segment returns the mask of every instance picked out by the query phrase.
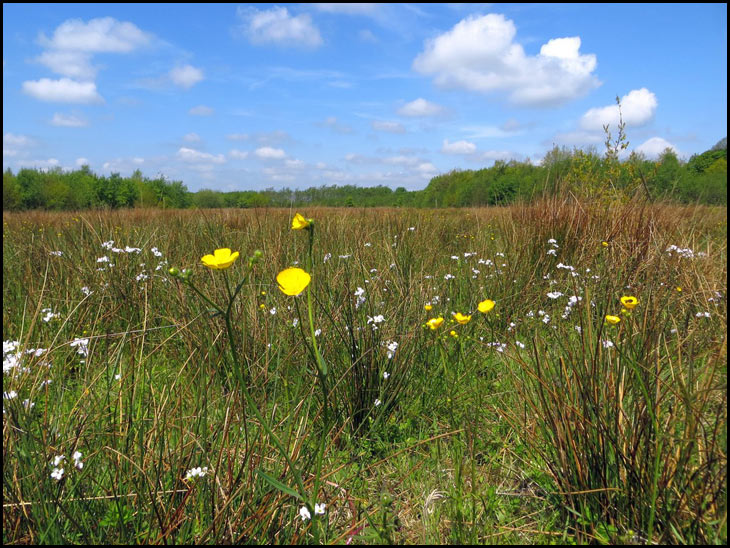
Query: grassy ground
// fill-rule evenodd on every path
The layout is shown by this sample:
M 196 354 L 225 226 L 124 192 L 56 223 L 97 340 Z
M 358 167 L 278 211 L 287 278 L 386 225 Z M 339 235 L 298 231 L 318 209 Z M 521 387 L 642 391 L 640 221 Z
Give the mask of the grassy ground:
M 610 207 L 553 201 L 527 206 L 466 210 L 313 209 L 300 212 L 315 221 L 314 235 L 291 228 L 293 210 L 141 211 L 4 214 L 3 249 L 3 543 L 504 543 L 599 542 L 725 543 L 726 537 L 727 209 L 629 205 Z M 299 297 L 284 295 L 276 284 L 276 274 L 293 264 L 311 273 L 311 283 Z M 237 261 L 224 271 L 205 268 L 200 257 L 224 246 L 241 253 Z M 496 304 L 488 313 L 478 311 L 486 299 Z M 425 323 L 441 316 L 444 323 L 432 330 Z M 191 274 L 169 275 L 171 266 Z M 454 321 L 457 311 L 471 320 Z

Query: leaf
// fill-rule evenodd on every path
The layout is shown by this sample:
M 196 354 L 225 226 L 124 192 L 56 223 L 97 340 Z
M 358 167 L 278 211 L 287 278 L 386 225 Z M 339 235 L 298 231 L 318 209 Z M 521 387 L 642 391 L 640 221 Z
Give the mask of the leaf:
M 304 500 L 302 496 L 297 492 L 259 469 L 255 471 L 257 474 L 277 489 L 283 492 L 300 500 Z

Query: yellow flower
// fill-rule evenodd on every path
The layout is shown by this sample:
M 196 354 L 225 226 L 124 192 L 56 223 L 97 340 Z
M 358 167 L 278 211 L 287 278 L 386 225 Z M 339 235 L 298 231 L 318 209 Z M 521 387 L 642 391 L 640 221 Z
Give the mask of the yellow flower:
M 676 288 L 677 293 L 678 292 L 682 292 L 682 288 L 678 286 Z
M 605 318 L 606 322 L 610 324 L 615 325 L 619 323 L 621 319 L 617 316 L 610 315 L 606 315 Z
M 450 333 L 451 336 L 455 338 L 458 338 L 458 334 L 455 332 L 457 331 L 451 330 Z
M 638 300 L 636 297 L 632 296 L 621 296 L 620 301 L 625 308 L 629 310 L 632 310 L 638 304 Z
M 604 247 L 608 247 L 609 245 L 610 244 L 606 241 L 602 241 L 601 244 Z
M 464 325 L 468 323 L 471 319 L 471 315 L 467 316 L 462 314 L 463 313 L 458 312 L 453 315 L 455 320 L 461 325 Z
M 311 281 L 311 277 L 307 272 L 302 269 L 293 267 L 294 268 L 288 268 L 282 271 L 277 275 L 276 279 L 279 285 L 279 288 L 284 294 L 292 296 L 298 295 L 304 291 Z
M 311 221 L 307 219 L 300 214 L 296 213 L 292 221 L 292 230 L 300 230 L 307 229 L 311 226 Z
M 425 310 L 428 311 L 432 310 L 433 306 L 430 304 L 426 304 L 424 307 Z
M 202 257 L 201 260 L 204 265 L 212 269 L 225 269 L 231 266 L 236 261 L 239 256 L 239 251 L 232 253 L 229 248 L 215 249 L 213 256 L 209 254 Z
M 488 299 L 483 301 L 478 304 L 478 311 L 484 314 L 488 313 L 490 311 L 494 308 L 495 304 L 495 302 L 491 300 Z
M 442 325 L 444 321 L 444 317 L 439 317 L 437 318 L 433 318 L 426 322 L 426 324 L 431 330 L 435 330 Z

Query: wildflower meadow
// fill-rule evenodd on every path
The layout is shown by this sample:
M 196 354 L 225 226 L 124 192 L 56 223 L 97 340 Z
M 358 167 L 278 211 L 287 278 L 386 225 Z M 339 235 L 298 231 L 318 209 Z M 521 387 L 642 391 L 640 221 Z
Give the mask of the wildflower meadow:
M 3 213 L 3 539 L 5 544 L 355 544 L 727 543 L 727 211 L 725 207 L 590 202 L 553 198 L 526 205 L 472 209 L 345 208 L 161 210 Z

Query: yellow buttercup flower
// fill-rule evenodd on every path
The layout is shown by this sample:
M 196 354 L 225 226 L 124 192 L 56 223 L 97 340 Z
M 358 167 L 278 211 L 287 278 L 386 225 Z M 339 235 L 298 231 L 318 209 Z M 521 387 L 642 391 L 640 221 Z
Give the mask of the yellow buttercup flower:
M 426 324 L 431 330 L 435 330 L 442 325 L 444 321 L 444 317 L 439 317 L 437 318 L 433 318 L 427 321 Z
M 225 269 L 231 266 L 237 259 L 240 255 L 238 251 L 232 253 L 229 248 L 222 248 L 214 250 L 214 254 L 211 254 L 206 255 L 201 258 L 201 262 L 206 266 L 212 269 Z
M 606 322 L 610 324 L 615 325 L 619 323 L 621 319 L 617 316 L 610 315 L 606 315 L 605 318 Z
M 308 229 L 311 224 L 311 220 L 307 219 L 297 212 L 292 220 L 292 224 L 291 228 L 294 230 L 299 230 Z
M 491 300 L 488 299 L 483 301 L 478 304 L 478 311 L 481 313 L 485 314 L 492 310 L 495 306 L 495 302 Z
M 453 315 L 454 319 L 461 325 L 464 325 L 468 323 L 471 319 L 471 315 L 463 315 L 462 313 L 458 312 Z
M 604 247 L 608 247 L 609 245 L 610 244 L 606 241 L 602 241 L 601 244 Z
M 424 307 L 425 310 L 428 311 L 432 310 L 433 306 L 430 304 L 426 304 Z
M 632 296 L 621 296 L 620 301 L 625 308 L 629 310 L 632 310 L 638 304 L 638 300 L 636 297 Z
M 292 267 L 284 270 L 279 273 L 276 278 L 279 288 L 284 294 L 292 296 L 298 295 L 304 291 L 311 281 L 311 277 L 307 272 L 300 268 Z

